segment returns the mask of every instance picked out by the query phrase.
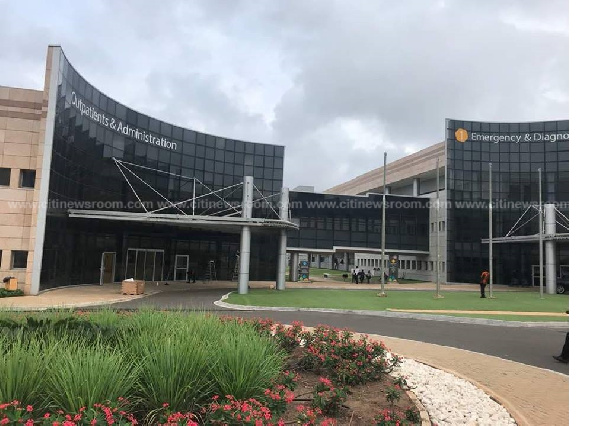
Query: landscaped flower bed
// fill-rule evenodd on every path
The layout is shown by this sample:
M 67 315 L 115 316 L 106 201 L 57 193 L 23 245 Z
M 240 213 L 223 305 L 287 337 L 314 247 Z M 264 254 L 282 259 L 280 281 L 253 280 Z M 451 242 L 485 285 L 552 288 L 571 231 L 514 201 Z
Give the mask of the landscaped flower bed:
M 404 382 L 393 379 L 388 373 L 401 360 L 395 357 L 389 358 L 384 344 L 323 325 L 307 332 L 299 322 L 289 327 L 274 324 L 271 320 L 223 318 L 205 314 L 144 310 L 136 313 L 119 313 L 114 311 L 30 314 L 0 313 L 0 376 L 6 380 L 0 380 L 0 424 L 57 425 L 119 425 L 142 424 L 177 425 L 211 424 L 216 425 L 352 424 L 403 425 L 420 423 L 418 412 L 404 392 Z

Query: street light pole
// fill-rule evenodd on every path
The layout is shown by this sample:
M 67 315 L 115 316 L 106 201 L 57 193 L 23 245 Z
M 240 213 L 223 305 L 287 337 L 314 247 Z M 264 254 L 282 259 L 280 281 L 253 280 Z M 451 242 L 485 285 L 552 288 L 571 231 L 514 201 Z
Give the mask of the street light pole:
M 493 212 L 492 189 L 492 164 L 490 161 L 489 166 L 489 228 L 489 270 L 490 292 L 490 298 L 493 298 Z
M 440 220 L 440 205 L 439 190 L 440 184 L 439 161 L 439 156 L 436 160 L 436 218 L 435 222 L 436 230 L 436 298 L 443 298 L 440 294 Z
M 384 297 L 386 296 L 384 288 L 385 286 L 385 247 L 386 225 L 386 174 L 387 152 L 384 152 L 383 179 L 382 211 L 381 236 L 381 262 L 382 268 L 381 277 L 381 290 L 378 296 Z
M 543 298 L 544 272 L 543 267 L 543 259 L 544 255 L 543 250 L 543 218 L 542 195 L 542 169 L 538 167 L 539 187 L 539 267 L 540 271 L 539 275 L 540 279 L 540 298 Z

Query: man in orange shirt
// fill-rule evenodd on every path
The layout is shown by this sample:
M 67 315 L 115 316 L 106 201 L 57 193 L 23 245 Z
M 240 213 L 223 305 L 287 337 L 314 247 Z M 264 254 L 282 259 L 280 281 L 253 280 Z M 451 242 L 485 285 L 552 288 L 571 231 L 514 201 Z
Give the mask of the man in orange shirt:
M 486 298 L 485 293 L 485 288 L 489 280 L 490 275 L 488 271 L 484 270 L 481 275 L 480 280 L 480 288 L 481 294 L 480 298 Z

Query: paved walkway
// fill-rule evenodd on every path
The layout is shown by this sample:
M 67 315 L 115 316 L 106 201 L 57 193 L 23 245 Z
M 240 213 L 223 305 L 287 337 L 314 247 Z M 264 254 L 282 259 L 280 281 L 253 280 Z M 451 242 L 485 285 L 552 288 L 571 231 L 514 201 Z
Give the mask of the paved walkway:
M 447 346 L 374 334 L 371 329 L 369 334 L 376 339 L 381 339 L 394 352 L 447 371 L 472 382 L 504 405 L 515 418 L 519 425 L 568 425 L 568 376 L 552 371 L 493 356 Z M 235 282 L 213 282 L 192 284 L 180 283 L 146 285 L 146 294 L 142 296 L 129 296 L 120 294 L 120 285 L 112 284 L 101 286 L 82 286 L 63 288 L 45 292 L 39 295 L 0 299 L 0 309 L 38 310 L 54 307 L 80 307 L 113 304 L 141 303 L 140 297 L 171 293 L 178 298 L 185 297 L 185 290 L 195 289 L 192 293 L 203 293 L 202 288 L 216 295 L 235 288 Z M 376 285 L 332 282 L 309 283 L 288 283 L 288 288 L 325 288 L 372 289 Z M 528 337 L 520 334 L 531 333 L 530 329 L 507 329 L 496 337 L 503 338 L 508 349 L 515 350 L 514 346 Z M 460 339 L 471 341 L 481 327 L 459 324 L 470 337 L 459 334 L 449 341 L 442 336 L 436 341 L 443 341 L 456 346 L 461 346 Z M 432 290 L 436 287 L 432 283 L 388 284 L 385 290 Z M 443 291 L 478 291 L 478 285 L 463 284 L 443 286 Z M 447 329 L 451 324 L 427 328 L 427 334 L 433 334 L 437 328 L 442 335 L 448 335 Z M 273 284 L 266 282 L 250 282 L 251 288 L 268 288 Z M 364 317 L 356 319 L 365 326 L 381 319 Z M 352 326 L 353 317 L 342 318 L 343 323 L 359 331 L 360 326 Z M 394 335 L 393 330 L 377 325 L 376 329 L 389 335 Z M 546 335 L 553 331 L 537 330 L 536 335 Z M 404 320 L 404 329 L 417 320 Z M 309 313 L 315 319 L 328 314 Z M 423 338 L 423 333 L 417 330 L 414 338 Z M 504 286 L 494 286 L 494 291 L 502 291 Z M 560 351 L 558 344 L 554 343 L 556 352 Z M 336 317 L 330 316 L 331 321 L 322 321 L 332 323 Z M 247 311 L 244 316 L 254 314 Z M 511 291 L 520 289 L 505 288 Z
M 566 375 L 491 356 L 454 348 L 427 343 L 375 335 L 371 334 L 372 338 L 383 341 L 392 352 L 427 364 L 441 369 L 470 381 L 504 406 L 515 419 L 519 426 L 531 425 L 560 426 L 569 425 L 569 379 Z

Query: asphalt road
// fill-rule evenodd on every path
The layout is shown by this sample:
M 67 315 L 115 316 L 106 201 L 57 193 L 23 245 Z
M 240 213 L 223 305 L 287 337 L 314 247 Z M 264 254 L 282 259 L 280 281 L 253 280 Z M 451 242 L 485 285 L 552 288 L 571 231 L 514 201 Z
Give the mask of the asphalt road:
M 221 315 L 232 315 L 244 317 L 268 317 L 280 322 L 289 323 L 298 319 L 308 326 L 315 326 L 319 324 L 327 324 L 341 328 L 348 328 L 356 332 L 376 334 L 431 343 L 463 349 L 495 356 L 563 373 L 568 374 L 568 365 L 557 362 L 551 357 L 560 353 L 567 331 L 541 327 L 506 327 L 412 319 L 382 317 L 365 315 L 307 312 L 247 311 L 232 311 L 217 307 L 212 303 L 224 295 L 224 290 L 188 290 L 186 291 L 166 291 L 140 299 L 111 305 L 111 307 L 119 309 L 134 309 L 144 306 L 151 306 L 162 309 L 176 309 L 213 311 Z

